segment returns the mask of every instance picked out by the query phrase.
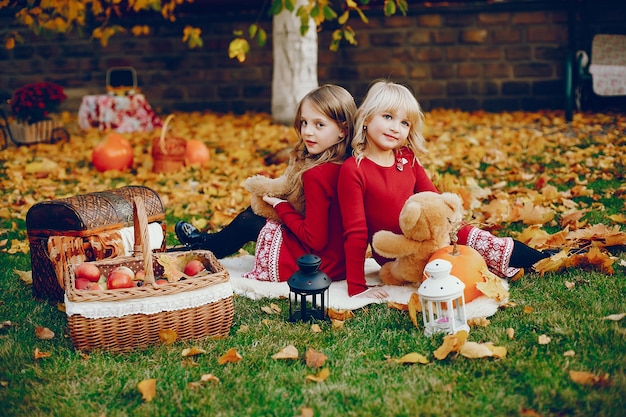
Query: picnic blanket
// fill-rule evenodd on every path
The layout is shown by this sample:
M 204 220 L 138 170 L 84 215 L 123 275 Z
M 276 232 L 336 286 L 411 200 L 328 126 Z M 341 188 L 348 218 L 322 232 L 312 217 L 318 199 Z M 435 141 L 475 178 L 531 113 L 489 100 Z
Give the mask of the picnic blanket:
M 389 296 L 384 299 L 348 296 L 346 281 L 335 281 L 331 283 L 329 290 L 329 300 L 328 307 L 338 310 L 354 310 L 362 308 L 370 304 L 394 302 L 401 304 L 407 304 L 412 294 L 417 292 L 417 286 L 397 286 L 383 285 L 378 276 L 379 266 L 372 258 L 368 258 L 365 264 L 366 280 L 369 285 L 377 285 L 382 286 Z M 253 270 L 254 256 L 245 254 L 232 257 L 220 259 L 220 263 L 228 270 L 234 293 L 255 300 L 285 298 L 289 297 L 289 287 L 287 282 L 267 282 L 244 278 L 241 274 Z M 466 304 L 467 319 L 479 317 L 489 317 L 496 313 L 500 304 L 495 300 L 486 296 L 482 296 Z M 503 279 L 503 284 L 508 290 L 508 283 Z

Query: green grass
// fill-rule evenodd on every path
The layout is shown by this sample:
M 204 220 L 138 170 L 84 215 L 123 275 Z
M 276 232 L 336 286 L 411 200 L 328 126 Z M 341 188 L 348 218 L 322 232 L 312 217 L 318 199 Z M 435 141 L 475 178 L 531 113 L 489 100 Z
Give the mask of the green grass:
M 412 325 L 406 313 L 379 304 L 356 311 L 355 317 L 346 321 L 343 329 L 332 329 L 330 323 L 321 323 L 322 333 L 313 333 L 307 324 L 286 322 L 288 306 L 285 300 L 272 300 L 282 306 L 283 314 L 271 316 L 259 310 L 271 300 L 254 301 L 235 297 L 235 321 L 229 337 L 153 347 L 128 354 L 93 352 L 86 357 L 74 350 L 67 336 L 66 316 L 53 305 L 32 299 L 30 287 L 19 280 L 12 269 L 29 269 L 27 256 L 0 253 L 2 263 L 0 320 L 14 323 L 0 332 L 0 382 L 0 416 L 297 416 L 303 407 L 313 407 L 316 416 L 450 416 L 519 415 L 524 410 L 535 410 L 539 415 L 620 416 L 626 407 L 626 378 L 624 374 L 625 330 L 622 322 L 600 320 L 609 314 L 626 312 L 626 282 L 622 268 L 613 276 L 576 271 L 541 277 L 530 273 L 512 285 L 511 298 L 518 305 L 496 312 L 488 327 L 472 328 L 469 340 L 505 346 L 509 352 L 505 359 L 469 359 L 459 356 L 437 361 L 431 353 L 442 343 L 442 336 L 428 338 Z M 325 353 L 331 376 L 322 383 L 305 382 L 305 377 L 318 371 L 308 368 L 303 360 L 285 361 L 271 359 L 272 355 L 291 343 L 303 354 L 308 347 Z M 569 369 L 610 375 L 610 386 L 595 387 L 576 385 L 568 376 Z M 152 402 L 143 402 L 136 384 L 146 378 L 157 378 L 157 395 Z M 411 352 L 421 353 L 432 361 L 426 365 L 401 365 L 386 361 Z M 208 352 L 194 358 L 197 366 L 184 365 L 182 349 L 196 345 Z M 244 357 L 240 362 L 218 365 L 217 358 L 233 347 Z M 193 389 L 187 386 L 209 372 L 219 378 L 221 382 Z M 36 326 L 47 326 L 57 334 L 53 341 L 38 340 L 33 333 Z M 33 360 L 34 348 L 50 353 L 51 357 Z M 552 339 L 548 345 L 538 345 L 538 336 L 544 334 Z M 507 339 L 506 328 L 515 328 L 515 339 Z M 575 289 L 566 289 L 564 281 L 576 282 Z M 572 358 L 562 354 L 569 350 L 576 352 Z M 533 308 L 531 313 L 524 312 L 525 305 Z
M 304 407 L 313 408 L 315 416 L 464 416 L 623 416 L 626 409 L 626 318 L 619 321 L 602 320 L 607 315 L 626 312 L 625 247 L 610 248 L 615 259 L 613 276 L 577 268 L 543 276 L 530 273 L 511 284 L 511 300 L 515 305 L 497 312 L 487 327 L 473 327 L 468 340 L 507 347 L 505 359 L 471 359 L 453 355 L 439 362 L 432 354 L 442 343 L 442 335 L 426 338 L 421 327 L 415 328 L 405 313 L 380 304 L 357 310 L 341 329 L 333 329 L 330 323 L 321 323 L 322 333 L 314 333 L 307 324 L 287 322 L 288 303 L 284 300 L 251 300 L 235 296 L 235 321 L 228 337 L 176 343 L 170 346 L 156 346 L 126 354 L 91 352 L 87 356 L 75 350 L 68 335 L 67 316 L 54 305 L 33 299 L 31 287 L 20 280 L 13 270 L 31 270 L 29 254 L 0 252 L 0 324 L 0 343 L 0 417 L 81 416 L 107 417 L 128 416 L 300 416 Z M 576 185 L 572 173 L 594 191 L 592 196 L 573 198 L 582 207 L 592 208 L 583 219 L 590 223 L 616 224 L 608 216 L 624 212 L 624 123 L 609 120 L 615 127 L 600 135 L 594 127 L 600 114 L 582 118 L 561 132 L 552 126 L 552 118 L 520 120 L 520 136 L 512 135 L 507 128 L 501 141 L 481 143 L 485 147 L 511 153 L 506 160 L 489 168 L 470 141 L 461 140 L 474 129 L 477 138 L 493 136 L 491 130 L 484 134 L 482 125 L 457 121 L 442 126 L 454 133 L 455 142 L 432 141 L 431 159 L 435 161 L 457 152 L 440 170 L 475 179 L 480 186 L 489 187 L 506 175 L 510 187 L 531 187 L 541 173 L 549 176 L 549 182 L 563 192 Z M 60 187 L 69 178 L 32 183 L 28 189 L 14 189 L 14 168 L 0 169 L 5 202 L 0 204 L 4 214 L 0 223 L 0 241 L 26 239 L 24 218 L 10 217 L 25 204 L 18 196 L 35 200 L 52 184 L 65 194 L 74 187 Z M 206 212 L 188 212 L 189 197 L 177 197 L 176 186 L 189 178 L 163 178 L 146 183 L 167 197 L 168 246 L 174 245 L 173 225 L 180 217 L 179 208 L 189 218 L 215 215 L 207 203 Z M 329 379 L 319 383 L 305 381 L 306 376 L 318 372 L 306 366 L 302 356 L 309 347 L 328 356 Z M 608 374 L 608 384 L 596 386 L 579 385 L 571 380 L 568 371 L 584 371 L 599 375 Z M 425 365 L 401 365 L 387 360 L 413 352 L 421 353 L 431 361 Z M 156 398 L 145 403 L 136 385 L 149 377 L 157 380 Z M 275 360 L 270 357 L 289 344 L 296 346 L 302 358 L 294 361 Z M 515 236 L 528 226 L 520 222 L 502 224 L 494 233 Z M 218 358 L 233 347 L 244 357 L 239 363 L 218 364 Z M 206 374 L 214 374 L 221 382 L 193 389 L 188 386 Z M 183 349 L 196 345 L 207 351 L 190 362 L 181 356 Z M 46 326 L 57 334 L 53 340 L 36 339 L 35 327 Z M 558 212 L 556 222 L 542 227 L 549 232 L 561 231 L 559 215 L 566 209 L 555 202 Z M 272 302 L 281 306 L 283 313 L 269 316 L 260 309 Z M 119 179 L 104 177 L 108 185 L 133 182 L 133 176 Z M 523 149 L 507 148 L 518 137 L 529 142 Z M 49 353 L 51 357 L 34 360 L 34 349 Z M 87 168 L 74 174 L 82 178 L 93 174 Z M 552 338 L 549 344 L 538 344 L 541 334 Z M 214 180 L 191 171 L 196 181 Z M 534 145 L 539 129 L 547 140 Z M 493 114 L 494 126 L 509 126 Z M 507 328 L 515 329 L 514 339 L 507 338 Z M 573 289 L 566 288 L 566 282 L 576 283 Z M 15 157 L 7 151 L 5 160 Z M 77 157 L 77 167 L 85 166 Z M 432 131 L 433 138 L 443 133 Z

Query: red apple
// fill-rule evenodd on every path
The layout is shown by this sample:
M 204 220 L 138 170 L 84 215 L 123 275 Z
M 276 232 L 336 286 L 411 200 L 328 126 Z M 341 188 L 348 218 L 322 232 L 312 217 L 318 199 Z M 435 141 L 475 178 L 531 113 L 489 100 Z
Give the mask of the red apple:
M 93 282 L 86 278 L 76 278 L 75 281 L 75 288 L 79 290 L 83 290 L 88 289 L 89 285 Z
M 88 286 L 87 285 L 87 290 L 94 291 L 101 291 L 106 289 L 106 287 L 103 288 L 103 285 L 100 284 L 96 282 L 90 282 Z
M 135 277 L 135 274 L 133 270 L 131 268 L 124 266 L 119 266 L 115 268 L 110 272 L 121 272 L 126 274 L 132 279 L 136 278 Z
M 163 285 L 168 283 L 168 280 L 164 279 L 158 279 L 154 282 L 158 285 Z
M 196 259 L 189 261 L 186 265 L 184 269 L 184 273 L 189 276 L 194 276 L 196 275 L 203 270 L 205 270 L 205 268 L 204 264 L 200 261 Z
M 126 273 L 122 271 L 115 271 L 115 270 L 108 274 L 107 281 L 107 289 L 129 288 L 134 287 L 133 279 Z
M 140 270 L 135 273 L 135 275 L 134 280 L 139 281 L 144 281 L 145 279 L 145 274 L 144 270 Z
M 89 263 L 84 263 L 77 265 L 74 271 L 76 278 L 83 278 L 88 280 L 92 282 L 97 282 L 100 278 L 101 274 L 99 268 L 95 264 Z

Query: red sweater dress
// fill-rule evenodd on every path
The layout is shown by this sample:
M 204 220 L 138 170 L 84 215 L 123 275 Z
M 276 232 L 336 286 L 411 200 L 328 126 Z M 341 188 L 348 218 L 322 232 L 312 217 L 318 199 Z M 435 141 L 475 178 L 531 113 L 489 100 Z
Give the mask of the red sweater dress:
M 289 202 L 281 202 L 274 208 L 282 221 L 281 225 L 269 220 L 260 233 L 257 242 L 254 270 L 243 275 L 248 278 L 268 281 L 287 281 L 298 268 L 296 262 L 297 258 L 305 254 L 311 253 L 320 257 L 322 262 L 319 269 L 324 272 L 333 280 L 345 280 L 345 261 L 343 239 L 343 226 L 337 193 L 337 183 L 341 165 L 332 163 L 327 163 L 312 168 L 303 173 L 304 198 L 306 203 L 305 216 L 296 211 Z
M 338 192 L 345 233 L 346 275 L 349 295 L 355 295 L 367 289 L 364 273 L 364 264 L 367 247 L 371 242 L 373 234 L 381 229 L 400 234 L 399 215 L 408 197 L 420 191 L 438 191 L 429 178 L 423 166 L 414 160 L 414 154 L 406 147 L 398 157 L 398 163 L 390 167 L 383 167 L 364 157 L 358 166 L 354 157 L 349 158 L 342 166 L 338 183 Z M 380 265 L 390 260 L 373 252 L 373 256 Z

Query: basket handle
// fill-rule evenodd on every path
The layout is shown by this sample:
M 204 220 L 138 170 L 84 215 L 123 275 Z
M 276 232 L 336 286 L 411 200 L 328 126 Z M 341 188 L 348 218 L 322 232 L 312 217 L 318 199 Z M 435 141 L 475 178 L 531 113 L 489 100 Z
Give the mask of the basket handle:
M 165 146 L 165 137 L 168 127 L 169 122 L 174 118 L 174 114 L 170 114 L 166 119 L 162 127 L 159 143 L 159 147 L 162 153 L 166 155 L 167 155 L 167 150 Z
M 144 200 L 140 197 L 136 195 L 133 199 L 134 236 L 134 253 L 141 253 L 143 257 L 143 265 L 145 274 L 144 283 L 149 283 L 155 286 L 152 254 L 150 248 L 148 229 L 148 219 L 146 214 Z

